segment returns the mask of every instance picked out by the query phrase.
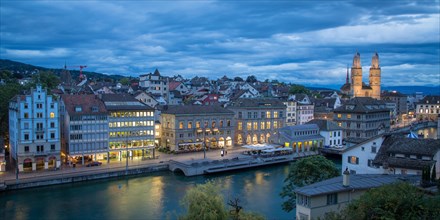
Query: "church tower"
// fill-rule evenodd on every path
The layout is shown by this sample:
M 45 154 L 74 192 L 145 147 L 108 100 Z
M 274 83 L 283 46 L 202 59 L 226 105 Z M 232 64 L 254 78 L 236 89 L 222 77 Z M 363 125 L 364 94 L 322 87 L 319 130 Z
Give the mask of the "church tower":
M 370 69 L 369 80 L 369 84 L 372 89 L 372 92 L 371 97 L 376 99 L 380 99 L 381 91 L 381 70 L 379 64 L 379 57 L 377 53 L 377 52 L 373 55 Z
M 354 97 L 358 97 L 363 96 L 362 91 L 362 69 L 360 59 L 360 55 L 357 51 L 353 59 L 353 64 L 351 70 L 351 96 Z

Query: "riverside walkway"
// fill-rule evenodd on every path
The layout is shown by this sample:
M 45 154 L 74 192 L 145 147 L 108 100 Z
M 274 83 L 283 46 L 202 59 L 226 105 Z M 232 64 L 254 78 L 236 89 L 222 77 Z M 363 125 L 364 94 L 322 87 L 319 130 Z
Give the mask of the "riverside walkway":
M 186 176 L 200 175 L 212 173 L 272 164 L 291 161 L 297 158 L 303 157 L 311 155 L 311 153 L 307 153 L 294 154 L 284 157 L 265 158 L 248 156 L 242 155 L 246 149 L 239 148 L 228 150 L 228 154 L 222 157 L 219 150 L 211 150 L 206 152 L 206 159 L 203 152 L 199 152 L 180 154 L 171 154 L 159 153 L 159 159 L 143 160 L 128 160 L 128 167 L 125 160 L 120 161 L 93 167 L 80 166 L 72 167 L 64 165 L 58 170 L 50 171 L 49 170 L 29 172 L 20 172 L 17 179 L 14 171 L 0 173 L 0 190 L 8 190 L 59 184 L 76 182 L 140 174 L 168 170 L 174 171 L 181 170 Z

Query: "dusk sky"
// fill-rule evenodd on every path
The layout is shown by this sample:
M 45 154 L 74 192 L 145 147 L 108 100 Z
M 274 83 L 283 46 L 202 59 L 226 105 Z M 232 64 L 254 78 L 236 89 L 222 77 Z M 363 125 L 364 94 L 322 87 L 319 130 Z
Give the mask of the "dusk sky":
M 378 52 L 382 69 L 382 86 L 411 85 L 440 85 L 440 0 L 426 1 L 378 1 L 194 1 L 12 1 L 0 0 L 0 58 L 51 68 L 62 68 L 65 62 L 70 66 L 87 65 L 86 71 L 114 74 L 137 76 L 159 69 L 162 75 L 171 76 L 179 74 L 185 77 L 204 76 L 215 79 L 226 75 L 231 78 L 238 76 L 245 78 L 249 75 L 255 75 L 258 80 L 272 79 L 311 86 L 329 86 L 338 87 L 345 83 L 347 64 L 351 67 L 354 54 L 358 51 L 361 55 L 364 79 L 366 83 L 373 53 Z

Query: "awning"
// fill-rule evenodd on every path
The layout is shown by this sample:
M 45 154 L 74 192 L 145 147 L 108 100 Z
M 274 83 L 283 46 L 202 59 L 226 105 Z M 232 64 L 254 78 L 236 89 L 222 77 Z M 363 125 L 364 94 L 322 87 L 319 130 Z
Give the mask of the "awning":
M 189 143 L 180 143 L 177 145 L 181 146 L 190 145 L 199 144 L 203 144 L 203 142 L 193 142 Z
M 269 153 L 274 152 L 287 151 L 291 151 L 294 149 L 290 148 L 273 148 L 275 149 L 270 149 L 263 150 L 261 151 Z

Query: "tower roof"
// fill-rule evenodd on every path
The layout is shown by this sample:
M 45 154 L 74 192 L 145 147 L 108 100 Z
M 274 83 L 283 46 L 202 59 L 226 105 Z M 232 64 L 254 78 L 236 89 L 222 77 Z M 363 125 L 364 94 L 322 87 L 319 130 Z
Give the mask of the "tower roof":
M 357 51 L 353 59 L 353 63 L 352 67 L 355 68 L 361 68 L 360 55 L 359 51 L 358 53 Z

